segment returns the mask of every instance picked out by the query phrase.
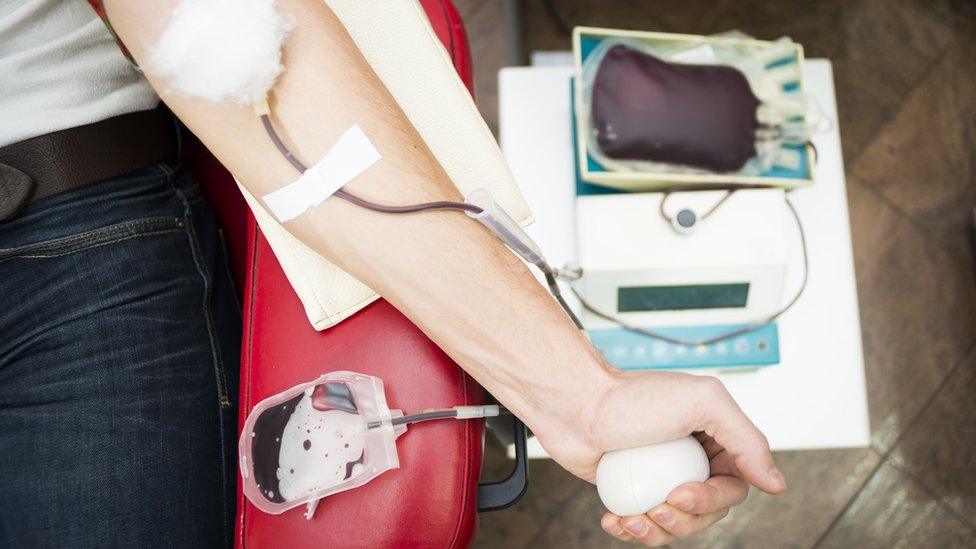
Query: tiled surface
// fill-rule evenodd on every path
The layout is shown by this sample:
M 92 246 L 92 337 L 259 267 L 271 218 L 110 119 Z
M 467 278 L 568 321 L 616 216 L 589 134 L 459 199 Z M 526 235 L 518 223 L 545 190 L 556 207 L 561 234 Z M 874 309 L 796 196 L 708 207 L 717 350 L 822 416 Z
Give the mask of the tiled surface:
M 976 55 L 976 35 L 967 32 L 951 43 L 945 55 L 935 64 L 927 78 L 914 89 L 895 118 L 883 129 L 852 166 L 851 170 L 860 180 L 877 189 L 892 203 L 914 218 L 960 257 L 968 256 L 972 249 L 972 212 L 957 206 L 976 202 L 976 82 L 976 71 L 971 68 Z M 971 70 L 958 70 L 968 64 Z
M 872 427 L 872 449 L 780 453 L 777 458 L 791 484 L 788 494 L 774 498 L 755 492 L 725 520 L 708 531 L 674 545 L 682 547 L 976 547 L 976 325 L 976 269 L 972 223 L 976 197 L 976 2 L 969 0 L 825 0 L 821 2 L 737 0 L 553 0 L 565 23 L 709 34 L 736 28 L 764 39 L 787 35 L 804 44 L 808 57 L 829 57 L 834 65 L 847 177 Z M 547 463 L 533 463 L 530 491 L 515 508 L 482 516 L 477 547 L 617 547 L 599 528 L 601 506 L 593 488 Z M 480 108 L 497 131 L 496 70 L 505 63 L 504 28 L 499 0 L 458 0 L 472 40 Z M 545 8 L 543 0 L 522 0 L 523 27 L 528 49 L 568 49 L 569 40 Z M 506 467 L 496 450 L 488 469 Z
M 932 493 L 922 488 L 908 475 L 892 463 L 885 463 L 870 480 L 841 519 L 825 537 L 819 546 L 825 548 L 873 547 L 940 548 L 960 548 L 976 546 L 976 531 L 964 523 Z
M 954 365 L 962 358 L 976 336 L 976 292 L 973 275 L 962 263 L 911 220 L 887 204 L 877 192 L 861 184 L 858 179 L 848 176 L 848 195 L 861 318 L 873 443 L 880 449 L 888 449 L 908 425 Z
M 746 503 L 734 509 L 727 518 L 709 529 L 675 545 L 682 548 L 702 547 L 717 548 L 748 547 L 769 547 L 773 548 L 808 547 L 828 528 L 832 520 L 843 508 L 856 491 L 868 478 L 880 462 L 881 456 L 872 449 L 851 449 L 776 453 L 776 461 L 790 483 L 788 492 L 778 497 L 771 497 L 753 489 Z
M 506 547 L 529 547 L 538 546 L 540 537 L 544 535 L 545 528 L 553 523 L 565 523 L 570 521 L 566 512 L 576 506 L 582 495 L 584 500 L 587 492 L 595 492 L 589 484 L 570 475 L 552 462 L 548 461 L 531 461 L 529 476 L 530 489 L 516 505 L 505 510 L 481 514 L 476 545 L 483 548 Z M 510 464 L 504 460 L 503 451 L 496 444 L 490 444 L 487 449 L 489 454 L 486 459 L 487 466 L 495 470 L 487 474 L 487 478 L 496 479 L 503 477 Z M 536 491 L 535 486 L 545 487 Z M 598 508 L 591 506 L 591 511 Z
M 971 525 L 976 525 L 976 443 L 976 382 L 976 349 L 968 356 L 947 379 L 944 387 L 913 426 L 908 431 L 893 453 L 892 458 L 899 467 L 915 476 L 921 485 L 931 493 L 937 495 L 946 506 L 952 509 Z

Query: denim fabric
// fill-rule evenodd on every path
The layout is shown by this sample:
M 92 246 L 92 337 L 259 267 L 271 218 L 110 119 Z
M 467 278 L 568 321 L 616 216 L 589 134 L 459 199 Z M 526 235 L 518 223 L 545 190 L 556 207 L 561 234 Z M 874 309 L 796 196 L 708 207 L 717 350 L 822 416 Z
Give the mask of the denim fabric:
M 215 547 L 232 546 L 236 472 L 236 402 L 241 320 L 215 218 L 192 177 L 179 167 L 162 164 L 40 201 L 0 228 L 0 547 Z

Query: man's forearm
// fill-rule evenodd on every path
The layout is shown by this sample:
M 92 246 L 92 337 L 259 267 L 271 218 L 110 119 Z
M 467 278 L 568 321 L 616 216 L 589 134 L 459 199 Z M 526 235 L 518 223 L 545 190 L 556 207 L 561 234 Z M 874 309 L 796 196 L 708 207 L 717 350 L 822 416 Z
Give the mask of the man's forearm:
M 569 415 L 584 402 L 590 389 L 604 382 L 608 375 L 602 361 L 522 263 L 480 225 L 459 212 L 395 215 L 376 213 L 333 197 L 284 226 L 301 240 L 382 295 L 406 315 L 478 381 L 534 428 L 543 414 Z M 273 102 L 277 122 L 297 155 L 310 165 L 323 156 L 343 131 L 358 123 L 381 152 L 382 160 L 345 187 L 374 202 L 401 204 L 460 198 L 447 176 L 335 17 L 321 0 L 281 0 L 278 7 L 299 21 L 284 48 L 285 71 L 275 88 Z M 275 150 L 250 109 L 201 101 L 166 92 L 165 82 L 152 81 L 167 103 L 254 195 L 262 196 L 296 179 L 298 174 Z M 109 1 L 109 15 L 117 31 L 138 60 L 144 62 L 174 2 L 141 3 Z

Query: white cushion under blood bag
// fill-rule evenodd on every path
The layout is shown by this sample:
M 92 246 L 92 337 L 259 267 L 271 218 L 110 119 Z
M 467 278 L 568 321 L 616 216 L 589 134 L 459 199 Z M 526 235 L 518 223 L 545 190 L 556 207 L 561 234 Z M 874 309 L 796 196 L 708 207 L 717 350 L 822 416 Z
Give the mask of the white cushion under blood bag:
M 463 196 L 477 188 L 486 188 L 511 217 L 523 225 L 531 223 L 532 217 L 491 133 L 455 69 L 450 57 L 435 34 L 422 7 L 416 0 L 324 0 L 343 24 L 372 68 L 386 86 Z M 375 292 L 315 252 L 284 229 L 243 186 L 239 185 L 263 232 L 302 303 L 311 324 L 319 331 L 333 326 L 378 298 Z

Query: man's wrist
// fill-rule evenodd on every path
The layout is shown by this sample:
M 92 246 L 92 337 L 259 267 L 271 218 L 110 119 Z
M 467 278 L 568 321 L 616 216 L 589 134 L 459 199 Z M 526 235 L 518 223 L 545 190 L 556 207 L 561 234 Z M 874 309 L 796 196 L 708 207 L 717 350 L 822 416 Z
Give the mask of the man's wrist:
M 586 342 L 586 352 L 580 354 L 571 363 L 554 370 L 553 375 L 559 378 L 527 390 L 521 395 L 525 398 L 528 409 L 524 413 L 523 421 L 536 433 L 550 433 L 577 434 L 583 436 L 589 436 L 591 418 L 601 398 L 615 382 L 618 372 L 604 362 Z

